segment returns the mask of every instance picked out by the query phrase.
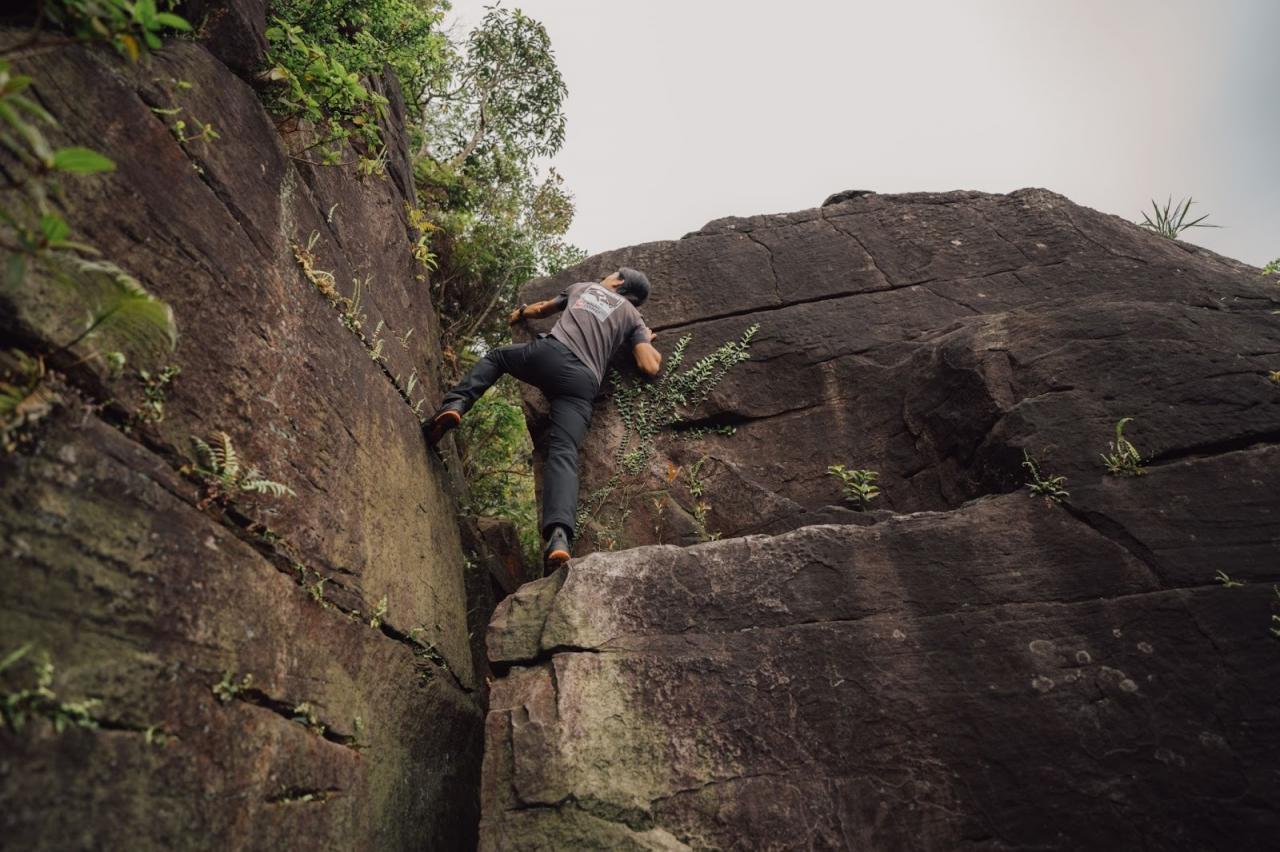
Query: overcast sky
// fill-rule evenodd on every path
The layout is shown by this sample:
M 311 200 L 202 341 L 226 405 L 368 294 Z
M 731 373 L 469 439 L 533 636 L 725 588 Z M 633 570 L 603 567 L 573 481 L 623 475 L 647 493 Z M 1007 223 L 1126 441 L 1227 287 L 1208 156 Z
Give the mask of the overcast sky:
M 569 238 L 592 253 L 652 240 L 676 238 L 719 216 L 791 211 L 816 206 L 830 193 L 855 187 L 882 193 L 971 189 L 1000 193 L 1034 185 L 1062 193 L 1078 203 L 1136 221 L 1153 198 L 1194 196 L 1193 214 L 1208 213 L 1221 230 L 1194 229 L 1183 234 L 1191 241 L 1258 266 L 1280 254 L 1280 0 L 874 0 L 504 0 L 547 26 L 568 88 L 566 144 L 554 161 L 576 198 L 578 213 Z M 491 0 L 454 0 L 452 18 L 462 33 L 479 22 Z

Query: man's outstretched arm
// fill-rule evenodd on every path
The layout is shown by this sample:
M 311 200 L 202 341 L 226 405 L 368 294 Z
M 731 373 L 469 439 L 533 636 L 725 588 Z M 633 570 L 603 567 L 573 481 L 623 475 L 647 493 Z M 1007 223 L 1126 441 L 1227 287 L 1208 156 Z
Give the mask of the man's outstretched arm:
M 520 307 L 513 311 L 509 318 L 509 325 L 514 325 L 524 319 L 533 319 L 546 317 L 562 311 L 567 304 L 567 297 L 562 294 L 553 299 L 542 301 Z

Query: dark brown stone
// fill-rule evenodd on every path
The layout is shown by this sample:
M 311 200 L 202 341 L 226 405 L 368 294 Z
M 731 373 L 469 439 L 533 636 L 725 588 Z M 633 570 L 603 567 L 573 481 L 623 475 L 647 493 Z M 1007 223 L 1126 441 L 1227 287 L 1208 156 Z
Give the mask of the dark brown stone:
M 437 322 L 407 236 L 404 143 L 392 145 L 387 176 L 358 179 L 351 167 L 309 171 L 286 147 L 252 89 L 198 42 L 176 40 L 145 62 L 127 64 L 107 48 L 71 48 L 22 62 L 38 99 L 58 120 L 53 145 L 90 145 L 116 161 L 115 173 L 66 182 L 66 215 L 76 239 L 91 244 L 173 308 L 179 330 L 178 350 L 168 359 L 183 371 L 167 390 L 162 422 L 136 422 L 143 387 L 134 369 L 160 366 L 135 357 L 114 377 L 84 344 L 53 358 L 98 408 L 87 409 L 66 389 L 62 414 L 38 424 L 32 449 L 0 460 L 0 657 L 29 642 L 56 665 L 55 689 L 62 700 L 100 699 L 101 728 L 57 733 L 42 719 L 17 734 L 0 730 L 3 845 L 27 848 L 468 848 L 475 841 L 483 662 L 473 662 L 453 475 L 424 445 L 417 416 L 401 391 L 426 412 L 439 400 Z M 226 430 L 245 463 L 293 489 L 297 496 L 237 495 L 231 511 L 198 510 L 199 486 L 174 472 L 193 459 L 191 438 Z M 73 338 L 84 315 L 35 278 L 6 294 L 5 348 L 16 343 L 52 352 Z M 367 341 L 353 334 L 298 261 L 308 247 L 311 266 L 351 300 Z M 251 700 L 220 704 L 210 691 L 226 671 L 255 678 Z M 291 718 L 308 701 L 326 732 L 322 737 Z M 31 686 L 31 670 L 5 672 L 1 691 Z M 163 750 L 144 741 L 152 724 L 175 736 Z M 209 122 L 219 137 L 179 140 L 178 117 L 192 136 Z M 383 339 L 381 362 L 371 357 L 376 336 Z
M 705 404 L 687 415 L 694 423 L 735 425 L 736 436 L 660 441 L 641 490 L 668 490 L 684 512 L 693 510 L 689 496 L 663 483 L 664 475 L 707 456 L 709 529 L 724 535 L 771 530 L 842 501 L 839 483 L 825 472 L 830 463 L 879 470 L 882 495 L 875 507 L 908 512 L 950 508 L 983 494 L 1014 490 L 1024 484 L 1023 448 L 1039 458 L 1047 474 L 1064 474 L 1079 504 L 1107 480 L 1100 458 L 1120 417 L 1134 417 L 1126 433 L 1153 463 L 1273 442 L 1280 434 L 1280 395 L 1267 377 L 1280 350 L 1280 329 L 1270 312 L 1280 307 L 1280 292 L 1255 270 L 1184 243 L 1170 241 L 1041 189 L 1000 196 L 975 193 L 872 195 L 797 214 L 719 220 L 680 241 L 644 244 L 594 257 L 554 278 L 530 283 L 522 297 L 531 301 L 624 264 L 648 271 L 654 292 L 643 310 L 668 353 L 681 335 L 690 334 L 689 358 L 697 358 L 759 323 L 751 361 L 736 367 Z M 607 400 L 600 401 L 584 451 L 583 494 L 601 488 L 616 470 L 615 453 L 624 432 Z M 616 546 L 689 541 L 689 528 L 656 523 L 653 500 L 636 501 Z M 542 429 L 537 394 L 529 394 L 532 427 Z M 588 535 L 585 551 L 601 545 Z
M 1280 392 L 1268 374 L 1280 366 L 1280 291 L 1253 268 L 1087 209 L 1042 189 L 1005 196 L 968 192 L 857 197 L 786 215 L 720 219 L 684 239 L 612 251 L 524 290 L 529 302 L 623 264 L 646 270 L 655 288 L 645 311 L 665 352 L 688 332 L 692 359 L 760 324 L 753 352 L 688 419 L 694 425 L 737 425 L 736 436 L 661 437 L 642 474 L 614 480 L 625 429 L 607 398 L 598 403 L 583 459 L 585 496 L 612 487 L 627 510 L 592 517 L 578 552 L 659 543 L 615 553 L 592 553 L 501 603 L 488 630 L 489 659 L 507 674 L 492 685 L 483 789 L 481 848 L 788 849 L 904 849 L 1259 848 L 1277 834 L 1280 656 L 1273 636 L 1280 543 Z M 858 513 L 825 470 L 830 463 L 879 470 L 883 495 Z M 1109 476 L 1100 458 L 1122 416 L 1146 463 L 1141 477 Z M 1025 449 L 1071 493 L 1059 504 L 1026 492 Z M 544 429 L 539 396 L 528 394 L 531 428 Z M 760 533 L 685 547 L 708 534 Z M 699 462 L 700 499 L 686 479 Z M 692 519 L 704 501 L 705 529 Z
M 267 0 L 189 0 L 185 10 L 201 41 L 209 51 L 235 73 L 246 80 L 251 80 L 264 69 L 268 45 L 265 35 L 267 24 Z
M 1253 848 L 1265 845 L 1280 825 L 1271 803 L 1280 791 L 1274 768 L 1280 729 L 1275 690 L 1280 658 L 1267 631 L 1276 600 L 1269 584 L 1169 586 L 1141 559 L 1058 506 L 1014 494 L 980 500 L 955 511 L 902 516 L 871 526 L 810 526 L 773 538 L 755 536 L 686 548 L 650 547 L 588 557 L 501 604 L 489 634 L 490 657 L 513 667 L 493 688 L 487 733 L 481 849 L 564 848 L 565 838 L 588 837 L 578 848 L 920 849 L 983 848 Z
M 42 718 L 16 732 L 0 728 L 0 827 L 7 847 L 30 849 L 315 848 L 374 849 L 464 848 L 473 843 L 482 708 L 448 670 L 436 665 L 412 642 L 395 640 L 366 621 L 321 603 L 293 576 L 194 505 L 197 490 L 151 453 L 83 411 L 65 410 L 41 431 L 35 453 L 9 456 L 0 468 L 1 646 L 5 654 L 29 642 L 56 667 L 53 689 L 61 702 L 96 699 L 97 729 L 73 727 L 58 733 Z M 20 665 L 4 673 L 1 687 L 6 694 L 34 685 L 34 672 Z M 212 690 L 229 674 L 232 684 L 251 674 L 251 688 L 223 703 Z M 301 723 L 305 701 L 322 731 Z

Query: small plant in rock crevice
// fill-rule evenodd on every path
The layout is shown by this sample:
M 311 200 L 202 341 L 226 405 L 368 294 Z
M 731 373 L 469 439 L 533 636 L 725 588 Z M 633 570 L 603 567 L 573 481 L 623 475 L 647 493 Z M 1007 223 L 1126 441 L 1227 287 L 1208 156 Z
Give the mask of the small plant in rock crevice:
M 253 677 L 251 673 L 246 673 L 238 681 L 232 671 L 225 671 L 220 681 L 210 687 L 218 701 L 225 704 L 230 702 L 248 689 L 252 688 Z
M 206 500 L 211 501 L 221 498 L 228 498 L 240 493 L 261 493 L 276 496 L 296 496 L 295 492 L 286 485 L 264 478 L 256 467 L 244 465 L 235 449 L 230 437 L 226 432 L 218 431 L 213 437 L 212 444 L 196 436 L 191 438 L 199 462 L 191 471 L 203 479 L 209 487 Z
M 46 370 L 42 359 L 17 350 L 0 355 L 0 452 L 12 453 L 30 439 L 30 426 L 49 414 L 61 398 L 46 380 Z
M 1125 426 L 1135 418 L 1125 417 L 1118 421 L 1115 427 L 1115 439 L 1109 443 L 1110 453 L 1099 454 L 1109 474 L 1120 476 L 1137 476 L 1144 473 L 1141 454 L 1137 449 L 1123 434 Z
M 97 728 L 99 724 L 92 711 L 102 703 L 97 699 L 86 699 L 79 701 L 62 701 L 52 687 L 55 669 L 47 654 L 34 663 L 34 685 L 11 692 L 0 693 L 0 723 L 15 733 L 21 731 L 29 720 L 42 718 L 48 720 L 59 734 L 68 727 Z M 25 658 L 34 648 L 34 643 L 26 643 L 0 660 L 0 675 L 12 668 Z
M 374 611 L 371 615 L 369 622 L 370 627 L 376 629 L 380 627 L 386 617 L 388 610 L 388 599 L 385 594 L 379 601 Z
M 847 469 L 844 465 L 838 464 L 828 465 L 827 473 L 837 478 L 841 482 L 846 498 L 854 501 L 860 511 L 865 511 L 869 506 L 870 501 L 879 496 L 880 492 L 877 482 L 879 475 L 877 471 L 866 469 Z
M 322 737 L 327 731 L 327 727 L 319 718 L 313 705 L 307 701 L 303 701 L 294 707 L 291 720 L 301 724 L 312 733 Z
M 1042 497 L 1054 502 L 1060 502 L 1070 496 L 1069 492 L 1065 489 L 1066 477 L 1059 475 L 1042 476 L 1037 462 L 1024 448 L 1022 465 L 1026 470 L 1029 478 L 1027 485 L 1032 495 Z
M 701 476 L 702 470 L 709 457 L 702 456 L 685 470 L 686 486 L 694 502 L 692 515 L 699 532 L 699 536 L 702 541 L 713 541 L 720 538 L 720 533 L 710 531 L 707 526 L 707 521 L 711 506 L 709 502 L 703 499 L 706 489 L 706 483 Z
M 1218 570 L 1214 579 L 1220 583 L 1225 588 L 1237 588 L 1246 585 L 1244 582 L 1234 580 L 1222 570 Z
M 667 358 L 660 377 L 651 381 L 624 380 L 615 372 L 611 373 L 614 404 L 627 431 L 617 451 L 617 459 L 626 473 L 634 475 L 641 472 L 652 453 L 654 439 L 660 430 L 681 423 L 684 411 L 695 407 L 706 399 L 731 368 L 750 359 L 749 348 L 760 325 L 756 324 L 749 327 L 737 341 L 728 341 L 684 371 L 680 371 L 692 335 L 683 335 Z
M 1191 221 L 1186 220 L 1193 201 L 1190 196 L 1173 205 L 1171 195 L 1162 208 L 1152 199 L 1154 219 L 1142 212 L 1143 220 L 1139 225 L 1169 239 L 1176 239 L 1184 231 L 1193 227 L 1207 227 L 1216 228 L 1221 226 L 1210 224 L 1202 224 L 1207 214 Z
M 139 410 L 135 415 L 135 420 L 144 423 L 159 423 L 164 420 L 168 386 L 181 372 L 180 368 L 170 364 L 155 372 L 142 369 L 137 370 L 138 380 L 142 383 L 144 400 Z

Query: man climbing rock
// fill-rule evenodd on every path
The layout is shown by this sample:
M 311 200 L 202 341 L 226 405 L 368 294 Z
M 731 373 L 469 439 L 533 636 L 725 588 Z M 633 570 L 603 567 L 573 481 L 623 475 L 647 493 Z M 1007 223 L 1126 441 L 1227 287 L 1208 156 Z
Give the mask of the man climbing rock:
M 653 377 L 659 372 L 662 356 L 651 344 L 655 334 L 646 326 L 637 307 L 647 299 L 650 284 L 644 273 L 625 267 L 599 281 L 573 284 L 553 299 L 519 307 L 509 318 L 511 326 L 527 318 L 542 318 L 564 311 L 551 332 L 529 343 L 502 346 L 486 354 L 444 398 L 442 406 L 423 428 L 429 445 L 433 447 L 504 373 L 539 388 L 550 401 L 550 425 L 544 477 L 541 531 L 545 541 L 544 560 L 552 568 L 570 559 L 579 484 L 577 455 L 591 421 L 593 404 L 611 357 L 624 345 L 629 347 L 641 372 Z

